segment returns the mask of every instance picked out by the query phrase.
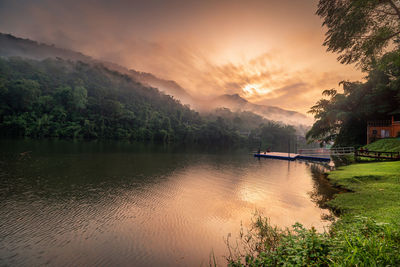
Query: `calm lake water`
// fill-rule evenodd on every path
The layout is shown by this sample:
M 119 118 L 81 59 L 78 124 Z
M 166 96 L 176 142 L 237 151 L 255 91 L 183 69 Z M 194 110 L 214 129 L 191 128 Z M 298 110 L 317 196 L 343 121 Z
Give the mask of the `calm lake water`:
M 247 227 L 256 211 L 270 218 L 272 223 L 284 227 L 300 222 L 308 227 L 314 226 L 320 230 L 329 223 L 321 219 L 330 212 L 318 206 L 335 192 L 321 176 L 322 165 L 304 162 L 254 158 L 247 149 L 231 151 L 217 151 L 179 147 L 154 146 L 112 142 L 38 141 L 21 140 L 1 140 L 0 149 L 0 265 L 25 266 L 37 266 L 47 264 L 53 266 L 208 266 L 212 250 L 222 266 L 226 263 L 223 256 L 228 254 L 224 240 L 231 232 L 233 241 L 238 235 L 241 223 Z

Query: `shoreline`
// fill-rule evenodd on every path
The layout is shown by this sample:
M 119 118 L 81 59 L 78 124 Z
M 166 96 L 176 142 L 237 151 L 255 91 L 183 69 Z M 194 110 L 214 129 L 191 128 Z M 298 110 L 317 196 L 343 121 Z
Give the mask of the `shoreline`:
M 243 255 L 229 255 L 228 266 L 274 266 L 278 265 L 317 266 L 400 266 L 400 162 L 379 162 L 357 163 L 339 167 L 335 170 L 325 173 L 324 178 L 334 187 L 341 191 L 325 203 L 337 218 L 324 233 L 318 233 L 315 228 L 308 229 L 297 223 L 290 228 L 280 229 L 270 224 L 267 218 L 257 217 L 253 226 L 255 230 L 250 233 L 253 239 L 244 243 L 258 248 L 258 250 L 248 251 Z
M 399 218 L 400 222 L 400 162 L 370 162 L 366 163 L 355 163 L 345 166 L 340 167 L 337 169 L 328 173 L 327 178 L 333 186 L 348 191 L 345 193 L 340 193 L 327 203 L 329 207 L 339 210 L 343 214 L 350 216 L 358 216 L 367 211 L 366 215 L 377 221 L 387 222 Z M 392 200 L 395 200 L 398 199 L 399 208 L 393 207 L 390 211 L 392 212 L 381 210 L 393 205 Z M 376 213 L 380 210 L 379 214 Z

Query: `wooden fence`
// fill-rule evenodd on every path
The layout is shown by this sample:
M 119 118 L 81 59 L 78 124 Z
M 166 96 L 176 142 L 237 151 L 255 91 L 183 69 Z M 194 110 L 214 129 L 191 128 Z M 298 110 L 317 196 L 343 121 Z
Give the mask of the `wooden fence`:
M 376 151 L 372 151 L 364 149 L 360 149 L 360 150 L 355 151 L 355 157 L 363 157 L 379 159 L 392 160 L 400 160 L 400 152 L 392 152 Z

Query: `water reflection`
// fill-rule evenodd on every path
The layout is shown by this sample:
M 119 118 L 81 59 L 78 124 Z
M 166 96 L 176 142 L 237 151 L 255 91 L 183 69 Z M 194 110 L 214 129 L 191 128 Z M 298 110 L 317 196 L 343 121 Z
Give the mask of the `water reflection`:
M 241 222 L 247 226 L 256 210 L 269 217 L 272 223 L 282 226 L 289 226 L 298 221 L 309 227 L 314 226 L 321 230 L 327 223 L 320 218 L 330 213 L 325 209 L 318 207 L 330 193 L 328 185 L 318 178 L 319 168 L 313 164 L 254 158 L 245 151 L 217 151 L 209 152 L 191 148 L 147 146 L 127 143 L 86 143 L 62 141 L 9 141 L 0 143 L 2 148 L 0 171 L 0 257 L 3 265 L 98 265 L 145 266 L 208 265 L 208 255 L 213 250 L 219 261 L 224 264 L 223 256 L 228 254 L 223 240 L 230 232 L 235 236 L 239 231 Z M 20 152 L 31 151 L 29 157 L 20 158 Z
M 327 202 L 333 198 L 335 194 L 340 193 L 340 189 L 333 187 L 327 178 L 326 172 L 330 171 L 330 166 L 325 166 L 321 164 L 310 164 L 310 168 L 312 176 L 314 183 L 313 189 L 310 193 L 311 198 L 319 207 L 324 208 L 328 208 Z

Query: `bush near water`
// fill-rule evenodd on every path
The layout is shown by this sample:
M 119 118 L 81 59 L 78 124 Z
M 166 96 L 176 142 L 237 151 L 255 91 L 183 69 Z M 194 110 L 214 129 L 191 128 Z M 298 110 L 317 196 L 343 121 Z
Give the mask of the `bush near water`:
M 231 254 L 228 258 L 228 266 L 399 266 L 400 262 L 400 228 L 386 224 L 378 222 L 370 218 L 359 216 L 345 216 L 338 222 L 334 224 L 328 233 L 319 233 L 314 229 L 307 229 L 297 223 L 290 228 L 284 230 L 271 226 L 266 218 L 256 217 L 252 230 L 241 238 L 247 250 L 243 252 L 236 251 L 231 248 Z

